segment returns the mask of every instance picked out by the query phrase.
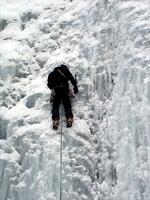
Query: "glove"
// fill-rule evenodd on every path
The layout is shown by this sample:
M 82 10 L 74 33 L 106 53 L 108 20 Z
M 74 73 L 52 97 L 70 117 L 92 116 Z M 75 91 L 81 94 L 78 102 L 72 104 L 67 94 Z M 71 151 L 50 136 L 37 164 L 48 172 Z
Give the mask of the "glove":
M 78 93 L 78 87 L 76 85 L 74 88 L 74 94 Z

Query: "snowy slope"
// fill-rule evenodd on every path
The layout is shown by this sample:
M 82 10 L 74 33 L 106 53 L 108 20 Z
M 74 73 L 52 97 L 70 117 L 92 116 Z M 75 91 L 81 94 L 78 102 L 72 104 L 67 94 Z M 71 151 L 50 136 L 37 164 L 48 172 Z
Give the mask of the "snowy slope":
M 50 0 L 5 0 L 0 2 L 0 113 L 0 200 L 59 200 L 60 158 L 60 135 L 52 130 L 49 98 L 50 92 L 46 85 L 48 73 L 56 66 L 63 62 L 68 63 L 73 74 L 77 73 L 79 84 L 79 93 L 73 103 L 74 117 L 74 126 L 70 129 L 65 128 L 65 119 L 62 112 L 63 140 L 63 173 L 62 180 L 63 200 L 149 200 L 150 192 L 150 138 L 149 134 L 150 126 L 150 25 L 150 0 L 139 1 L 117 0 L 60 0 L 56 1 Z

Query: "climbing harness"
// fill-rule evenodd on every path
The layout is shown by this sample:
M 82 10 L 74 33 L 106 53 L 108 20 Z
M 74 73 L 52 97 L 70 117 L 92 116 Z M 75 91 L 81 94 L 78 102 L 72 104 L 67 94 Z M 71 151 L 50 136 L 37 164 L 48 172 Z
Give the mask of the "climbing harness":
M 60 136 L 60 200 L 62 200 L 62 150 L 63 146 L 62 135 L 62 105 L 61 108 L 61 125 L 60 123 L 61 127 L 60 132 L 61 133 Z

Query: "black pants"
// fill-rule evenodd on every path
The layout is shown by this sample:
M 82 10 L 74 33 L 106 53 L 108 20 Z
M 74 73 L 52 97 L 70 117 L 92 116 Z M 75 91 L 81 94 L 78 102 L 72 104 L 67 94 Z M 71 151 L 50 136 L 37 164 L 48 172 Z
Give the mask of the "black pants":
M 71 118 L 69 117 L 73 118 L 73 115 L 71 107 L 71 103 L 69 95 L 69 91 L 68 88 L 62 87 L 58 87 L 60 88 L 56 88 L 55 91 L 56 95 L 54 96 L 52 108 L 52 119 L 54 120 L 59 119 L 59 108 L 61 103 L 61 101 L 64 107 L 66 118 Z

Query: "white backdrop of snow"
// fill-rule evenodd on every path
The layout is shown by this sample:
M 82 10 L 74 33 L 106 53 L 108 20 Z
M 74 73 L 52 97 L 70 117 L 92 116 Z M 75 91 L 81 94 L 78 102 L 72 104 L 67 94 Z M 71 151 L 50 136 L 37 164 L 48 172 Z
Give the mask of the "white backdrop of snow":
M 70 129 L 66 129 L 63 120 L 63 200 L 149 200 L 150 194 L 150 138 L 149 134 L 150 128 L 150 0 L 139 1 L 121 0 L 60 0 L 56 1 L 50 0 L 2 0 L 0 6 L 0 115 L 0 200 L 59 200 L 59 173 L 60 135 L 51 129 L 51 121 L 49 100 L 50 92 L 46 85 L 48 73 L 55 67 L 63 62 L 68 63 L 73 74 L 77 73 L 79 84 L 79 95 L 73 103 L 74 117 L 74 126 Z

